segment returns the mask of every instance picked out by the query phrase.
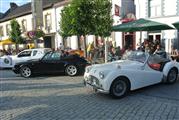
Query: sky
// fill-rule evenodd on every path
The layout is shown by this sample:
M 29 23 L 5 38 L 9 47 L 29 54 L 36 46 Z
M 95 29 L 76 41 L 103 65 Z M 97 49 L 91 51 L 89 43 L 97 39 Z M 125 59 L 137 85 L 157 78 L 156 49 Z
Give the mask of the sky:
M 31 0 L 0 0 L 0 12 L 5 13 L 10 7 L 10 2 L 14 2 L 15 3 L 19 6 L 27 3 L 27 2 L 31 2 Z

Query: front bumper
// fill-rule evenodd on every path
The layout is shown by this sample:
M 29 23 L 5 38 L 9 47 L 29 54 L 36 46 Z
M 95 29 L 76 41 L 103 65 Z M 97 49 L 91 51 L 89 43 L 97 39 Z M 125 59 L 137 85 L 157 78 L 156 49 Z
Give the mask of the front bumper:
M 102 86 L 102 84 L 100 84 L 99 80 L 93 76 L 87 76 L 89 77 L 85 77 L 84 81 L 84 85 L 89 88 L 91 88 L 96 91 L 102 93 L 108 94 L 110 92 L 105 90 L 104 90 Z
M 20 70 L 15 68 L 14 66 L 12 69 L 12 70 L 14 73 L 19 74 L 20 72 Z

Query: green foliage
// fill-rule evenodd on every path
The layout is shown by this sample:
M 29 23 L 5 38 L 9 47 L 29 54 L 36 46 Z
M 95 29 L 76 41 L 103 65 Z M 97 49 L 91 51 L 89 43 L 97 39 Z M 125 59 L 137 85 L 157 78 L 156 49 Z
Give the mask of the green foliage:
M 110 13 L 111 11 L 111 3 L 108 1 L 110 0 L 72 0 L 71 4 L 68 6 L 64 7 L 63 11 L 62 9 L 60 27 L 61 29 L 59 33 L 64 37 L 75 35 L 81 36 L 82 35 L 84 36 L 89 34 L 93 34 L 93 35 L 105 37 L 110 35 L 112 26 L 112 18 Z
M 19 23 L 14 19 L 15 20 L 13 20 L 10 22 L 11 30 L 9 34 L 10 38 L 14 43 L 18 44 L 22 44 L 23 42 L 23 38 L 21 36 L 21 32 Z
M 112 4 L 108 1 L 110 0 L 92 0 L 94 1 L 92 6 L 93 6 L 92 15 L 92 21 L 91 25 L 94 27 L 92 27 L 94 31 L 93 35 L 94 33 L 96 36 L 100 36 L 105 37 L 110 36 L 111 32 L 112 24 L 113 22 L 111 14 Z

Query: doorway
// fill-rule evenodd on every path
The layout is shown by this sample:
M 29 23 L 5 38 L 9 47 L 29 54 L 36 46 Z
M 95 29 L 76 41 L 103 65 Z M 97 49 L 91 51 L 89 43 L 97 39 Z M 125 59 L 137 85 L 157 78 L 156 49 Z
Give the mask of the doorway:
M 148 37 L 149 39 L 149 41 L 159 44 L 161 44 L 161 33 L 149 33 Z
M 125 47 L 125 49 L 130 47 L 131 49 L 135 49 L 135 42 L 136 44 L 135 37 L 135 33 L 133 32 L 126 32 L 124 33 L 123 34 L 123 44 L 122 45 L 124 49 Z
M 44 47 L 47 48 L 52 48 L 52 40 L 51 36 L 45 36 L 44 39 Z

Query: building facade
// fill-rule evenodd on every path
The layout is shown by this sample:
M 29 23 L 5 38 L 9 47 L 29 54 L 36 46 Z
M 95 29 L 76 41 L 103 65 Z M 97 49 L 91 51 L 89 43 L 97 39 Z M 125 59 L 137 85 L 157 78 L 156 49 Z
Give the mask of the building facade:
M 22 36 L 27 39 L 27 43 L 28 42 L 28 38 L 26 37 L 26 33 L 29 31 L 33 30 L 33 27 L 34 25 L 31 7 L 31 3 L 28 3 L 21 6 L 18 6 L 14 3 L 10 3 L 10 7 L 3 15 L 1 12 L 0 21 L 0 40 L 3 41 L 8 40 L 9 38 L 9 32 L 11 28 L 10 27 L 10 22 L 12 19 L 16 19 L 20 25 L 21 26 Z M 43 20 L 42 18 L 43 24 L 42 29 L 45 33 L 45 37 L 41 38 L 43 42 L 38 43 L 38 47 L 47 47 L 55 49 L 57 47 L 58 37 L 57 39 L 58 30 L 57 28 L 59 25 L 57 21 L 57 18 L 60 13 L 61 12 L 55 13 L 57 12 L 57 8 L 59 9 L 63 6 L 69 3 L 68 2 L 67 0 L 44 0 L 43 3 L 42 8 L 43 6 Z M 9 42 L 7 45 L 6 43 L 2 46 L 1 44 L 0 49 L 1 49 L 5 48 L 6 50 L 9 46 Z M 25 46 L 23 45 L 19 45 L 20 48 L 24 48 Z M 11 47 L 14 47 L 13 43 Z M 54 5 L 59 4 L 56 6 Z
M 83 47 L 81 43 L 82 43 L 77 36 L 73 36 L 69 37 L 64 41 L 60 35 L 59 34 L 60 29 L 59 24 L 59 23 L 61 19 L 60 13 L 64 6 L 70 4 L 70 0 L 43 0 L 43 6 L 42 4 L 43 10 L 43 24 L 42 29 L 45 33 L 45 36 L 40 39 L 44 39 L 42 43 L 38 43 L 38 47 L 47 47 L 51 48 L 56 49 L 60 46 L 60 43 L 65 44 L 66 47 L 69 47 L 73 49 L 78 49 L 79 47 Z M 1 13 L 0 16 L 0 39 L 1 41 L 9 39 L 10 23 L 11 19 L 16 19 L 20 25 L 23 33 L 23 37 L 26 37 L 26 33 L 29 31 L 33 30 L 33 19 L 31 7 L 31 3 L 27 3 L 27 4 L 21 6 L 17 6 L 14 2 L 10 4 L 11 7 L 5 13 Z M 122 19 L 129 13 L 135 14 L 135 11 L 134 0 L 111 0 L 112 4 L 112 8 L 111 12 L 113 19 L 114 20 L 113 25 L 121 24 L 122 23 Z M 110 41 L 114 41 L 112 42 L 117 46 L 124 46 L 123 33 L 119 32 L 113 32 L 111 35 Z M 96 40 L 95 36 L 91 35 L 90 34 L 87 38 L 87 44 L 91 42 Z M 6 50 L 9 46 L 9 44 L 4 44 L 2 47 L 0 44 L 0 48 L 1 50 L 3 46 Z M 20 45 L 20 47 L 24 48 L 24 45 Z M 10 47 L 14 47 L 13 45 Z M 101 39 L 100 37 L 99 40 Z
M 136 19 L 143 18 L 155 21 L 162 23 L 168 24 L 170 26 L 174 28 L 174 29 L 169 30 L 153 31 L 142 32 L 142 41 L 144 41 L 146 39 L 151 40 L 154 42 L 156 41 L 154 40 L 159 40 L 167 52 L 170 52 L 171 50 L 171 46 L 173 46 L 178 49 L 179 49 L 179 43 L 178 30 L 173 27 L 172 23 L 177 22 L 179 21 L 179 0 L 135 0 L 136 10 Z M 136 38 L 138 44 L 140 37 L 140 33 L 138 32 L 136 32 Z

